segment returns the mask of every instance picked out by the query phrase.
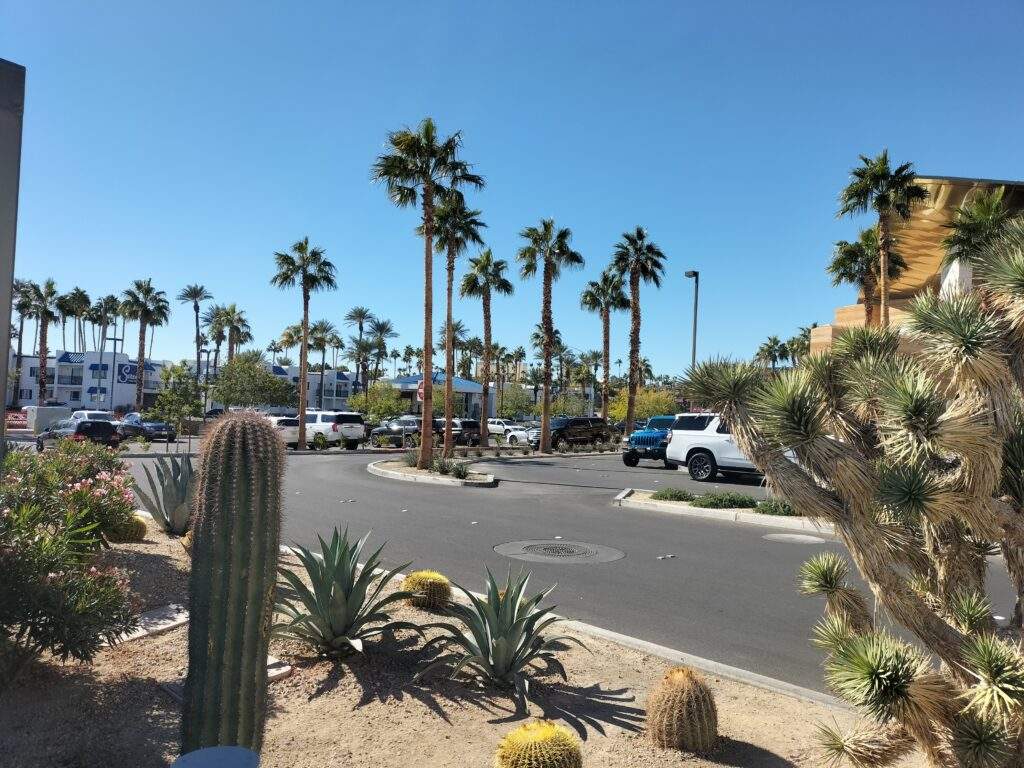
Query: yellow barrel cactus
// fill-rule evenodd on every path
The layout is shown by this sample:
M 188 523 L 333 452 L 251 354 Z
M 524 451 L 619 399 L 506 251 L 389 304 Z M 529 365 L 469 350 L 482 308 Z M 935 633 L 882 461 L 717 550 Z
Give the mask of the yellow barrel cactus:
M 118 543 L 131 543 L 143 541 L 148 531 L 147 521 L 137 514 L 133 514 L 131 518 L 124 523 L 108 531 L 107 537 L 110 541 Z
M 415 594 L 408 600 L 411 604 L 417 607 L 433 610 L 442 610 L 451 599 L 451 587 L 449 579 L 439 572 L 430 570 L 418 570 L 410 573 L 404 578 L 401 589 Z
M 547 720 L 538 720 L 523 725 L 506 735 L 499 745 L 495 757 L 494 768 L 582 768 L 583 761 L 579 741 L 568 728 Z
M 683 750 L 696 753 L 706 753 L 712 751 L 717 741 L 717 712 L 712 692 L 702 678 L 690 668 L 681 666 L 669 670 L 663 679 L 649 694 L 646 706 L 648 733 L 655 745 L 662 748 Z

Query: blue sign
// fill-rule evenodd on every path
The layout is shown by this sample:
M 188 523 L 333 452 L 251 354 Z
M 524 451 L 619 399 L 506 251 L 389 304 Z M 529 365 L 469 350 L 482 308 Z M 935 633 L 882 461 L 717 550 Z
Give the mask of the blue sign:
M 119 363 L 117 367 L 117 379 L 118 383 L 136 384 L 136 379 L 137 365 L 134 363 Z

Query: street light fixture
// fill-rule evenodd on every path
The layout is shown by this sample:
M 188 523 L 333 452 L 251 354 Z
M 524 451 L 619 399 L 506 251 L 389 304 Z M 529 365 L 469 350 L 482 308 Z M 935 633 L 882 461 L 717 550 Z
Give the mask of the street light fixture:
M 692 334 L 691 357 L 691 368 L 695 367 L 696 363 L 696 353 L 697 331 L 699 292 L 699 271 L 695 270 L 689 270 L 685 272 L 685 278 L 692 278 L 694 283 L 693 319 Z

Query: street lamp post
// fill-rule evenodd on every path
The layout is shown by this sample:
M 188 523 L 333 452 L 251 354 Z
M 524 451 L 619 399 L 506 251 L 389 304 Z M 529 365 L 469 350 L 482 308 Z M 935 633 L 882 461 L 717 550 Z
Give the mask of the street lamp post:
M 698 320 L 699 284 L 699 271 L 693 270 L 689 270 L 685 272 L 685 278 L 692 278 L 694 282 L 693 318 L 692 333 L 691 356 L 691 368 L 695 367 L 696 363 L 697 326 Z

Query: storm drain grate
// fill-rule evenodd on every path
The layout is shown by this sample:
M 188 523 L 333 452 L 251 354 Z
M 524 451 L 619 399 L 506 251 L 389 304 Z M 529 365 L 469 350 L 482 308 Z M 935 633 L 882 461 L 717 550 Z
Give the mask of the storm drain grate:
M 494 547 L 496 553 L 516 559 L 533 562 L 555 562 L 567 564 L 584 564 L 610 562 L 624 558 L 626 553 L 611 547 L 583 542 L 573 542 L 557 540 L 527 540 L 504 543 Z

